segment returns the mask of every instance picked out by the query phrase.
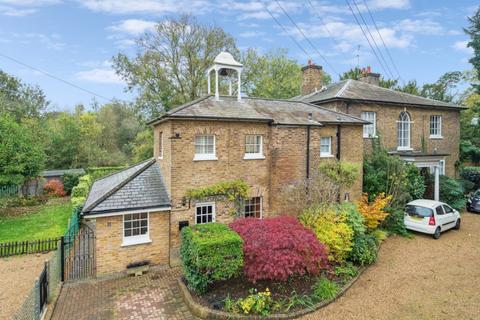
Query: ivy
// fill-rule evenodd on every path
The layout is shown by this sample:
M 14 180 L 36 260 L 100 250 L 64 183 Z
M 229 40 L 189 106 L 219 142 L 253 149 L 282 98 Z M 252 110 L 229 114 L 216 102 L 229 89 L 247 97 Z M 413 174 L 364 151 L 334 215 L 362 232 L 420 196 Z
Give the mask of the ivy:
M 186 195 L 187 198 L 195 200 L 201 200 L 207 198 L 224 197 L 231 201 L 238 201 L 242 199 L 247 199 L 249 191 L 249 187 L 247 183 L 240 179 L 235 179 L 237 180 L 232 180 L 220 182 L 207 187 L 192 189 L 188 189 Z

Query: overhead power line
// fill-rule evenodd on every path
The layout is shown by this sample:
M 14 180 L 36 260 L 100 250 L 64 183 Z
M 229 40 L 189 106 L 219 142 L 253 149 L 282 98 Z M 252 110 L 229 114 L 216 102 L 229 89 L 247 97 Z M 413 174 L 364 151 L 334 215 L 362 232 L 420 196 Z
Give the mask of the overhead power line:
M 85 92 L 96 97 L 112 102 L 115 102 L 115 100 L 94 92 L 88 89 L 83 88 L 69 81 L 63 79 L 50 73 L 32 66 L 17 59 L 7 55 L 3 53 L 0 53 L 0 57 L 1 56 L 16 63 L 33 70 L 38 72 L 42 74 L 56 80 L 73 87 L 77 89 Z

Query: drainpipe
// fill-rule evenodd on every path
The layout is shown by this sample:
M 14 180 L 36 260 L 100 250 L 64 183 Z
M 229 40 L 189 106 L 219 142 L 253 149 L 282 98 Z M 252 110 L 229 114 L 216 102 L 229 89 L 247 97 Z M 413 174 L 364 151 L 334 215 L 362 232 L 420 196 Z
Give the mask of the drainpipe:
M 306 151 L 306 178 L 309 179 L 310 173 L 310 143 L 311 127 L 309 126 L 307 126 L 307 132 Z
M 337 125 L 337 136 L 336 134 L 337 142 L 337 149 L 336 156 L 337 160 L 340 160 L 341 156 L 341 126 L 339 125 Z

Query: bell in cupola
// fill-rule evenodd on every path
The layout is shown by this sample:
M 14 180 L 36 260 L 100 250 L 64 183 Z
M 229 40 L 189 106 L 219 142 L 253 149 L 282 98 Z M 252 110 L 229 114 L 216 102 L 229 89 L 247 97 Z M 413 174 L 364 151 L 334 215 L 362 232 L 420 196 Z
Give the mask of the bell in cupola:
M 241 74 L 243 67 L 243 65 L 235 60 L 231 54 L 227 52 L 222 52 L 218 54 L 214 60 L 213 64 L 207 71 L 208 94 L 211 94 L 210 73 L 215 70 L 215 99 L 219 101 L 219 76 L 228 77 L 229 85 L 229 95 L 232 96 L 232 79 L 234 74 L 237 73 L 237 82 L 238 86 L 237 95 L 237 100 L 240 101 L 241 99 Z

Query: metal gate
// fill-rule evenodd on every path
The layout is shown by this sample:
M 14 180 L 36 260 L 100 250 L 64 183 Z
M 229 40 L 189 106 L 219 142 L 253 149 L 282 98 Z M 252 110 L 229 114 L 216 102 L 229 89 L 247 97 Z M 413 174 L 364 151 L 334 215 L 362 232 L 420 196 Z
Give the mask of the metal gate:
M 83 224 L 80 228 L 70 233 L 68 232 L 62 239 L 62 281 L 72 281 L 96 277 L 95 241 L 95 231 L 87 224 Z
M 47 265 L 46 262 L 44 268 L 39 277 L 39 285 L 40 313 L 44 310 L 43 309 L 47 302 L 48 296 L 48 285 L 49 287 L 47 272 Z

